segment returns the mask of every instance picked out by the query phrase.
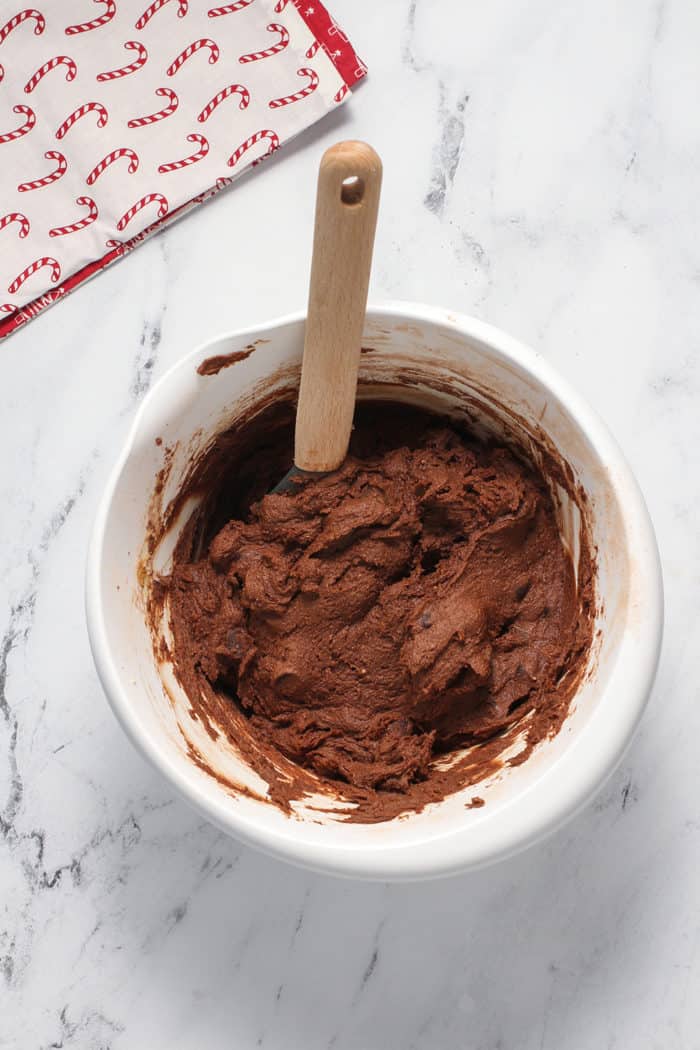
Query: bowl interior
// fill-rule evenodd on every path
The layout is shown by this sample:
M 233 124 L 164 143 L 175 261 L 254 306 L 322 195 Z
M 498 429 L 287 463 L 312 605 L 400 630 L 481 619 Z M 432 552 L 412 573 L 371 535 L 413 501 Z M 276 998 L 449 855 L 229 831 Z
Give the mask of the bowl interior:
M 91 635 L 100 672 L 114 709 L 135 742 L 194 804 L 225 829 L 284 857 L 322 869 L 385 877 L 421 875 L 481 863 L 522 846 L 559 821 L 583 801 L 618 758 L 642 709 L 655 664 L 655 633 L 643 607 L 655 594 L 653 538 L 637 488 L 607 434 L 535 355 L 488 328 L 447 314 L 426 318 L 375 309 L 367 315 L 359 396 L 401 400 L 464 416 L 486 432 L 514 437 L 537 458 L 543 447 L 556 448 L 585 494 L 585 518 L 597 559 L 598 607 L 595 642 L 588 670 L 560 734 L 541 745 L 522 766 L 509 767 L 426 810 L 377 825 L 344 824 L 341 813 L 320 813 L 313 798 L 300 801 L 291 817 L 244 791 L 265 795 L 265 785 L 223 738 L 214 741 L 189 714 L 189 706 L 166 663 L 156 661 L 145 617 L 142 560 L 149 516 L 168 506 L 193 458 L 242 413 L 296 385 L 303 345 L 303 319 L 293 319 L 257 332 L 223 337 L 182 361 L 154 388 L 136 420 L 128 447 L 116 470 L 96 530 L 88 589 Z M 581 525 L 577 507 L 558 489 L 563 534 L 575 550 Z M 154 570 L 167 571 L 175 540 L 192 507 L 185 510 L 152 555 Z M 197 367 L 206 357 L 231 354 L 240 358 L 214 375 L 197 375 Z M 216 775 L 191 761 L 193 747 Z M 465 808 L 475 794 L 486 800 L 482 809 Z M 161 488 L 155 482 L 165 463 L 168 469 Z

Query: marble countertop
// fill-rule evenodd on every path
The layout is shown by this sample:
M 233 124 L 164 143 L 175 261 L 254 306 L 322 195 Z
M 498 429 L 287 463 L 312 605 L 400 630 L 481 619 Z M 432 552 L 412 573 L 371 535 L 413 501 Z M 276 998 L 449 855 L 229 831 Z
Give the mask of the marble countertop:
M 518 0 L 487 5 L 453 0 L 332 0 L 331 6 L 371 69 L 351 103 L 265 166 L 38 318 L 0 347 L 2 436 L 0 542 L 0 1042 L 2 1048 L 314 1050 L 628 1050 L 696 1050 L 700 1043 L 700 879 L 700 695 L 699 538 L 700 468 L 700 278 L 698 6 L 683 0 Z M 186 350 L 224 329 L 251 324 L 304 305 L 317 159 L 326 144 L 351 135 L 370 140 L 385 160 L 385 180 L 371 296 L 423 300 L 475 314 L 535 345 L 582 392 L 612 427 L 641 482 L 659 535 L 667 593 L 667 627 L 660 672 L 647 714 L 621 767 L 583 814 L 543 844 L 489 870 L 432 885 L 355 884 L 304 873 L 261 856 L 223 836 L 188 809 L 132 749 L 106 705 L 88 649 L 83 608 L 83 567 L 91 520 L 109 472 L 144 392 Z

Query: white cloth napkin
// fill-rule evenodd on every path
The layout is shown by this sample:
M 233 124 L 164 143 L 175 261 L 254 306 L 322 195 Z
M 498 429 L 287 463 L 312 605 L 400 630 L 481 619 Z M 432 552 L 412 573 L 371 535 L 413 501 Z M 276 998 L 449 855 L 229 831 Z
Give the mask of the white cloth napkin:
M 214 6 L 210 0 L 40 0 L 40 9 L 0 1 L 0 339 L 124 253 L 150 233 L 220 189 L 340 103 L 367 71 L 340 29 L 317 0 L 239 0 Z

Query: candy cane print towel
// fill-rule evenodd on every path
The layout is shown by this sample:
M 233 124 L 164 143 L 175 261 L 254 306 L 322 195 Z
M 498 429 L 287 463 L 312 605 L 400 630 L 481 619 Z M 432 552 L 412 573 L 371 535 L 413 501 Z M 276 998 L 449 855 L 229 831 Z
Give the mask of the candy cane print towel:
M 337 24 L 317 0 L 239 0 L 212 6 L 213 0 L 42 0 L 37 8 L 0 0 L 0 339 L 160 228 L 219 190 L 346 99 L 352 86 L 365 75 L 365 68 Z

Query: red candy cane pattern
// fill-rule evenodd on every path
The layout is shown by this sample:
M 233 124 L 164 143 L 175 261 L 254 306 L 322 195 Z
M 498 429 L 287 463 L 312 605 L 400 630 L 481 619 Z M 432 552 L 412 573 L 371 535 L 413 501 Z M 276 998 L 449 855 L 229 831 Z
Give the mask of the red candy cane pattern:
M 160 97 L 164 97 L 168 99 L 168 104 L 161 110 L 145 116 L 129 120 L 127 127 L 132 128 L 143 127 L 159 121 L 166 118 L 174 113 L 178 109 L 179 101 L 177 94 L 169 88 L 162 87 L 155 90 L 155 94 Z
M 12 212 L 0 217 L 0 231 L 10 224 L 15 223 L 19 223 L 18 237 L 22 239 L 26 238 L 30 230 L 30 222 L 24 214 L 19 212 Z
M 66 35 L 74 35 L 93 30 L 101 27 L 107 24 L 113 19 L 116 12 L 116 6 L 114 0 L 93 0 L 93 2 L 106 5 L 106 9 L 103 14 L 93 19 L 86 22 L 67 26 L 64 31 Z
M 297 75 L 309 78 L 309 82 L 307 86 L 292 94 L 273 99 L 268 104 L 269 108 L 273 109 L 282 107 L 298 101 L 306 97 L 315 91 L 318 85 L 319 79 L 315 71 L 309 68 L 302 68 L 297 71 Z
M 45 28 L 45 18 L 37 9 L 26 9 L 13 16 L 0 30 L 0 44 L 2 44 L 9 34 L 26 20 L 31 19 L 35 20 L 34 35 L 41 35 Z
M 138 212 L 151 203 L 157 202 L 159 206 L 157 214 L 158 218 L 162 218 L 168 213 L 168 202 L 166 197 L 160 193 L 150 193 L 141 198 L 121 216 L 117 223 L 117 230 L 122 232 L 128 224 Z
M 61 140 L 75 123 L 88 113 L 95 112 L 98 114 L 97 123 L 97 127 L 101 128 L 105 126 L 108 120 L 108 113 L 105 107 L 99 102 L 88 102 L 76 108 L 63 122 L 56 131 L 56 138 Z
M 20 138 L 32 130 L 36 123 L 36 117 L 34 112 L 30 107 L 22 105 L 14 105 L 13 112 L 26 117 L 25 122 L 18 128 L 10 132 L 0 134 L 0 144 L 6 143 Z
M 46 266 L 50 267 L 52 272 L 50 278 L 51 282 L 55 283 L 59 280 L 61 273 L 61 267 L 57 260 L 52 257 L 41 257 L 33 262 L 22 271 L 10 284 L 7 289 L 10 294 L 15 294 L 25 282 L 35 273 L 42 268 Z
M 348 84 L 343 84 L 334 96 L 334 102 L 339 103 L 343 101 L 343 100 L 349 92 Z
M 254 145 L 263 139 L 268 139 L 271 144 L 266 154 L 253 163 L 257 163 L 275 151 L 279 146 L 279 139 L 277 135 L 274 131 L 268 129 L 264 129 L 257 132 L 244 141 L 234 152 L 228 159 L 227 163 L 229 167 L 234 167 L 243 155 L 248 150 Z
M 205 47 L 209 49 L 210 53 L 208 60 L 209 64 L 215 64 L 219 58 L 219 49 L 217 44 L 212 40 L 208 38 L 201 38 L 188 45 L 173 61 L 167 69 L 167 76 L 174 76 L 186 61 L 199 50 Z
M 58 151 L 51 150 L 44 153 L 44 157 L 49 160 L 53 160 L 57 162 L 56 169 L 44 177 L 19 184 L 16 189 L 20 192 L 26 192 L 43 188 L 50 185 L 54 182 L 63 177 L 67 169 L 67 164 L 66 159 L 63 154 Z
M 184 168 L 204 158 L 209 153 L 209 144 L 207 139 L 203 136 L 197 133 L 187 134 L 187 142 L 195 143 L 200 147 L 197 151 L 187 157 L 177 161 L 161 164 L 158 168 L 158 172 L 163 174 Z
M 328 19 L 322 7 L 310 0 L 264 0 L 255 7 L 255 0 L 213 0 L 212 7 L 183 0 L 79 0 L 71 4 L 41 5 L 46 16 L 44 29 L 28 8 L 23 20 L 13 19 L 12 30 L 17 29 L 18 39 L 0 50 L 0 76 L 10 83 L 15 73 L 13 44 L 26 46 L 26 60 L 19 68 L 27 106 L 0 120 L 7 134 L 0 134 L 0 146 L 14 142 L 42 124 L 51 141 L 44 143 L 56 152 L 71 132 L 67 154 L 47 153 L 43 177 L 23 184 L 23 194 L 11 178 L 11 196 L 0 210 L 0 251 L 4 265 L 0 266 L 0 306 L 7 306 L 0 315 L 0 340 L 20 322 L 39 312 L 48 301 L 82 283 L 92 273 L 198 201 L 205 199 L 277 150 L 293 129 L 333 107 L 334 92 L 340 96 L 343 83 L 353 84 L 352 70 L 358 63 L 351 48 L 344 50 L 339 61 L 332 54 L 335 44 L 328 45 Z M 262 62 L 262 67 L 278 71 L 279 80 L 271 90 L 287 87 L 288 94 L 276 98 L 257 92 L 254 68 Z M 176 135 L 183 149 L 159 146 L 157 136 L 176 127 L 177 121 L 160 130 L 159 121 L 188 112 L 190 121 Z M 204 126 L 224 127 L 224 119 L 233 123 L 234 153 L 230 153 Z M 46 213 L 29 207 L 25 191 L 46 186 L 46 193 L 35 198 L 55 205 Z M 33 258 L 38 265 L 13 294 L 1 294 L 11 278 L 22 277 Z M 22 4 L 0 1 L 0 28 Z M 175 182 L 186 195 L 176 201 L 164 180 L 181 170 Z M 111 212 L 102 201 L 104 192 L 110 194 L 131 184 L 132 192 L 112 197 Z M 127 163 L 116 167 L 120 152 L 113 147 L 118 142 L 135 142 L 130 157 L 125 148 L 120 157 Z M 150 40 L 163 41 L 174 57 L 169 65 Z M 122 84 L 121 80 L 150 62 L 153 78 L 147 72 Z M 234 69 L 239 58 L 252 63 L 252 75 Z M 87 151 L 80 166 L 74 161 L 71 150 L 79 146 Z M 99 40 L 108 41 L 101 59 L 91 57 Z M 292 55 L 296 31 L 303 35 L 296 63 Z M 107 47 L 122 55 L 122 66 L 116 69 Z M 119 122 L 141 136 L 115 134 Z M 174 79 L 191 57 L 193 67 L 179 80 Z M 238 49 L 241 43 L 259 48 L 243 56 Z M 91 118 L 78 133 L 70 130 L 91 113 Z M 156 165 L 157 157 L 170 153 L 174 161 Z M 68 180 L 48 195 L 48 189 L 64 175 Z M 267 67 L 262 59 L 282 53 L 277 62 Z M 31 176 L 31 167 L 18 167 L 19 178 Z M 310 106 L 291 108 L 295 100 L 308 100 Z M 71 14 L 80 21 L 70 27 L 64 19 Z M 144 154 L 143 142 L 153 142 L 153 152 Z M 54 263 L 58 264 L 62 276 L 53 282 Z M 93 37 L 89 32 L 102 26 L 106 33 Z M 83 231 L 85 237 L 72 241 L 70 234 Z M 250 22 L 250 34 L 239 36 L 239 28 L 246 34 L 246 17 Z M 14 154 L 20 162 L 23 145 L 17 145 Z M 177 83 L 176 93 L 159 85 Z M 73 107 L 57 125 L 56 115 Z M 307 67 L 297 68 L 300 57 L 307 57 Z M 312 62 L 319 64 L 318 79 L 310 68 Z M 192 123 L 201 124 L 202 134 L 196 136 Z M 272 110 L 286 106 L 280 120 Z M 124 199 L 132 199 L 132 209 L 124 210 Z M 27 233 L 19 217 L 24 215 L 30 227 Z M 114 164 L 115 172 L 104 179 L 104 172 Z M 55 258 L 43 254 L 52 248 L 58 252 Z M 335 75 L 324 54 L 338 67 Z M 263 107 L 257 118 L 252 115 L 256 105 Z M 192 57 L 201 49 L 207 60 Z M 155 179 L 139 179 L 150 170 Z M 285 25 L 275 24 L 273 10 Z M 223 167 L 228 166 L 230 178 L 224 176 Z M 121 32 L 118 18 L 126 18 Z M 114 246 L 103 247 L 109 237 Z M 50 75 L 55 66 L 62 74 Z M 95 168 L 89 164 L 92 149 Z M 222 87 L 213 91 L 217 78 Z M 223 73 L 227 61 L 234 65 Z M 45 219 L 57 223 L 51 229 Z M 205 158 L 207 166 L 196 166 Z
M 93 185 L 104 171 L 118 159 L 125 157 L 129 160 L 127 170 L 129 174 L 135 173 L 139 165 L 139 157 L 131 148 L 119 148 L 110 152 L 101 160 L 94 167 L 87 176 L 86 181 L 88 185 Z
M 49 230 L 49 236 L 53 237 L 65 235 L 79 231 L 91 224 L 98 216 L 98 209 L 94 200 L 88 196 L 81 196 L 75 199 L 78 205 L 88 207 L 89 210 L 88 215 L 66 226 L 56 227 Z
M 138 58 L 133 62 L 117 69 L 103 72 L 97 75 L 97 81 L 102 82 L 120 78 L 131 74 L 139 70 L 146 63 L 148 56 L 147 48 L 138 41 L 128 41 L 123 44 L 125 49 L 138 51 Z
M 66 65 L 66 81 L 69 82 L 73 80 L 77 73 L 77 67 L 73 59 L 68 56 L 62 55 L 54 57 L 42 65 L 32 76 L 27 82 L 24 88 L 25 93 L 29 94 L 34 91 L 40 81 L 53 69 L 62 65 Z
M 135 28 L 139 30 L 143 29 L 151 19 L 170 0 L 154 0 L 151 4 L 135 22 Z M 188 0 L 178 0 L 178 5 L 177 18 L 183 18 L 188 13 Z
M 254 0 L 237 0 L 237 2 L 209 9 L 207 13 L 209 18 L 219 17 L 227 15 L 243 9 L 250 5 Z
M 239 63 L 247 63 L 260 60 L 274 55 L 281 52 L 288 46 L 289 40 L 289 34 L 285 27 L 276 23 L 271 23 L 266 26 L 267 31 L 279 34 L 280 39 L 276 44 L 266 49 L 242 55 L 239 58 Z
M 7 303 L 0 305 L 0 313 L 12 313 L 18 308 L 13 304 Z
M 204 123 L 225 98 L 237 93 L 240 97 L 239 109 L 243 110 L 247 108 L 250 102 L 250 95 L 248 90 L 244 85 L 236 84 L 231 84 L 217 93 L 207 104 L 198 115 L 197 120 Z

